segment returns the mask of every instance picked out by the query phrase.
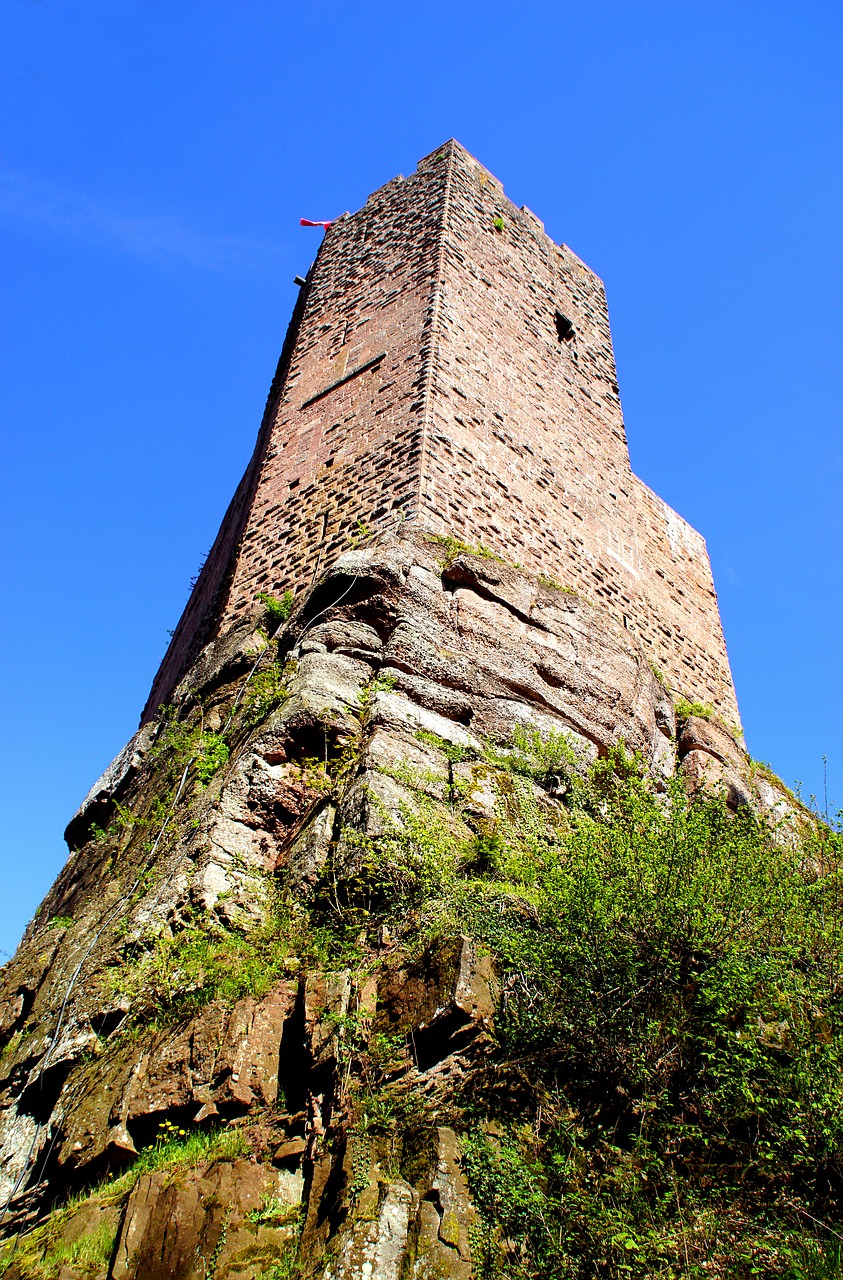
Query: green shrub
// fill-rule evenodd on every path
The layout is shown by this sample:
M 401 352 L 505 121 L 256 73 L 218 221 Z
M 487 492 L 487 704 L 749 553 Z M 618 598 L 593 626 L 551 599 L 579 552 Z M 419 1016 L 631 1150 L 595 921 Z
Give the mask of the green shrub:
M 149 949 L 131 962 L 112 971 L 111 985 L 115 992 L 131 999 L 133 1022 L 166 1021 L 185 1016 L 217 998 L 231 1003 L 247 995 L 263 996 L 285 970 L 286 961 L 298 939 L 298 933 L 287 917 L 271 916 L 264 925 L 242 933 L 226 927 L 213 919 L 203 918 L 169 937 L 162 936 L 155 939 Z
M 443 535 L 427 534 L 427 541 L 436 542 L 444 548 L 444 555 L 441 565 L 443 570 L 449 568 L 460 555 L 468 555 L 503 562 L 503 557 L 481 543 L 473 544 L 461 540 L 451 535 Z
M 685 719 L 691 716 L 711 720 L 714 716 L 714 711 L 711 705 L 697 701 L 690 701 L 682 696 L 677 696 L 674 700 L 674 707 L 677 718 Z
M 843 1212 L 843 890 L 840 833 L 806 824 L 794 848 L 746 810 L 733 816 L 717 794 L 689 800 L 678 781 L 656 795 L 640 762 L 618 749 L 586 771 L 570 759 L 567 745 L 526 732 L 502 750 L 489 775 L 500 797 L 495 818 L 483 820 L 417 794 L 379 838 L 346 833 L 346 878 L 331 870 L 314 912 L 318 924 L 332 931 L 331 961 L 350 955 L 386 923 L 392 939 L 413 950 L 432 937 L 466 933 L 495 958 L 500 990 L 495 1052 L 477 1066 L 456 1104 L 467 1122 L 465 1169 L 484 1222 L 477 1240 L 478 1275 L 540 1278 L 819 1275 L 833 1253 L 819 1223 L 839 1232 Z M 564 805 L 536 795 L 534 783 L 567 768 L 572 780 Z M 810 1241 L 807 1263 L 794 1250 L 800 1239 Z
M 269 628 L 271 633 L 276 632 L 283 623 L 291 616 L 295 603 L 295 597 L 293 591 L 288 589 L 282 593 L 280 598 L 265 592 L 258 593 L 257 599 L 264 607 Z

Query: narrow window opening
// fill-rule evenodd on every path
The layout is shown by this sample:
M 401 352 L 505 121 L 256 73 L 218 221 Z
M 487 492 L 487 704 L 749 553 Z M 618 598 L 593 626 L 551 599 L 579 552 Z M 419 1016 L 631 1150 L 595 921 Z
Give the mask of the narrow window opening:
M 558 339 L 560 343 L 571 343 L 575 337 L 576 332 L 572 322 L 558 310 L 555 313 L 555 323 Z

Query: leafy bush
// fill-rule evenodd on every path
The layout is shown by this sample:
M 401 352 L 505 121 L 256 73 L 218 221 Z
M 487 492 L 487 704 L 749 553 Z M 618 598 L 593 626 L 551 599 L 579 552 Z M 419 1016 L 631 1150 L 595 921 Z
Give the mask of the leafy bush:
M 476 1132 L 465 1147 L 469 1179 L 484 1216 L 488 1276 L 675 1275 L 684 1258 L 685 1274 L 784 1274 L 796 1239 L 817 1221 L 839 1223 L 843 1209 L 843 1061 L 840 840 L 830 833 L 796 852 L 777 845 L 765 827 L 746 814 L 731 816 L 717 796 L 689 803 L 676 785 L 665 803 L 657 803 L 641 777 L 610 775 L 605 765 L 593 772 L 587 802 L 570 814 L 564 840 L 533 845 L 541 861 L 528 892 L 534 915 L 502 905 L 496 917 L 466 901 L 473 931 L 489 945 L 502 965 L 503 991 L 495 1090 L 471 1089 L 498 1100 L 505 1136 L 495 1144 Z
M 676 715 L 679 719 L 685 719 L 692 716 L 704 719 L 711 720 L 714 716 L 714 711 L 712 705 L 696 701 L 690 701 L 682 696 L 677 696 L 674 700 L 674 707 Z
M 130 963 L 112 971 L 111 983 L 115 992 L 132 1000 L 132 1020 L 137 1024 L 152 1020 L 165 1021 L 184 1016 L 216 999 L 232 1002 L 247 995 L 258 997 L 264 995 L 283 972 L 297 935 L 289 920 L 272 915 L 265 924 L 246 932 L 238 932 L 210 919 L 201 919 L 172 936 L 157 937 L 148 950 Z
M 293 591 L 288 589 L 282 593 L 280 598 L 265 592 L 258 593 L 257 599 L 265 608 L 268 626 L 273 634 L 290 616 L 294 608 L 295 598 Z
M 393 939 L 415 949 L 421 938 L 465 932 L 496 958 L 501 991 L 495 1052 L 477 1065 L 457 1103 L 467 1124 L 465 1169 L 484 1222 L 476 1243 L 481 1275 L 532 1278 L 823 1275 L 843 1216 L 843 896 L 840 833 L 806 823 L 791 845 L 745 809 L 733 816 L 718 793 L 689 800 L 678 781 L 656 796 L 638 761 L 618 749 L 586 772 L 570 760 L 567 745 L 523 733 L 489 769 L 500 797 L 496 818 L 483 820 L 418 794 L 379 838 L 346 833 L 343 876 L 330 870 L 314 914 L 333 934 L 333 963 L 386 924 Z M 565 806 L 535 792 L 535 782 L 565 768 L 571 772 Z M 803 1258 L 800 1242 L 815 1240 Z

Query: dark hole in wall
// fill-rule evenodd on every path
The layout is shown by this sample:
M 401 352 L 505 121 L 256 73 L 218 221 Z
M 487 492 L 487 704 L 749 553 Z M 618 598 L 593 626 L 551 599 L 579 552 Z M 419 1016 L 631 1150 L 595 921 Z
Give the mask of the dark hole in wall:
M 447 1057 L 467 1047 L 476 1034 L 476 1028 L 462 1011 L 456 1009 L 439 1018 L 427 1027 L 415 1030 L 410 1037 L 411 1052 L 416 1065 L 420 1071 L 425 1072 Z
M 565 316 L 561 312 L 557 310 L 554 317 L 557 335 L 560 343 L 569 343 L 574 339 L 576 332 L 573 323 Z
M 127 1015 L 126 1010 L 118 1009 L 112 1009 L 93 1014 L 90 1019 L 92 1028 L 97 1035 L 104 1039 L 108 1038 L 124 1021 Z
M 278 1079 L 279 1105 L 290 1115 L 304 1112 L 307 1104 L 309 1088 L 308 1078 L 312 1063 L 306 1040 L 305 1027 L 304 992 L 302 986 L 293 1010 L 284 1023 L 279 1050 Z
M 20 1096 L 17 1110 L 28 1113 L 40 1125 L 46 1125 L 56 1108 L 59 1098 L 72 1065 L 69 1061 L 65 1060 L 48 1066 L 37 1074 L 32 1082 L 27 1084 Z

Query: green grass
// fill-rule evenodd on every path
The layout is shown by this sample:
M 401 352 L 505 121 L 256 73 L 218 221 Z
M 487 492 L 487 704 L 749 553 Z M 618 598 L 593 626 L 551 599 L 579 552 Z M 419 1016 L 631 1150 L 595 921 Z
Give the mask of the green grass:
M 108 1207 L 121 1204 L 142 1175 L 165 1169 L 174 1175 L 204 1163 L 231 1159 L 248 1154 L 248 1145 L 240 1130 L 229 1129 L 221 1131 L 189 1133 L 166 1121 L 158 1140 L 151 1146 L 143 1150 L 131 1168 L 119 1178 L 106 1180 L 89 1191 L 77 1195 L 32 1232 L 0 1245 L 0 1278 L 14 1263 L 20 1275 L 30 1280 L 56 1280 L 63 1266 L 73 1267 L 82 1277 L 102 1275 L 113 1253 L 117 1231 L 116 1223 L 103 1223 L 90 1232 L 71 1239 L 73 1217 L 96 1206 Z
M 460 555 L 468 555 L 496 561 L 503 563 L 503 557 L 481 543 L 472 544 L 461 540 L 451 535 L 426 534 L 426 539 L 443 547 L 444 551 L 444 556 L 441 562 L 443 570 L 449 568 Z
M 202 918 L 172 936 L 158 936 L 146 951 L 131 962 L 111 971 L 112 991 L 131 1000 L 131 1020 L 134 1024 L 161 1023 L 184 1017 L 218 998 L 231 1004 L 245 996 L 262 997 L 285 971 L 287 958 L 299 944 L 299 929 L 287 915 L 270 914 L 264 924 L 243 932 L 224 927 L 215 920 Z

